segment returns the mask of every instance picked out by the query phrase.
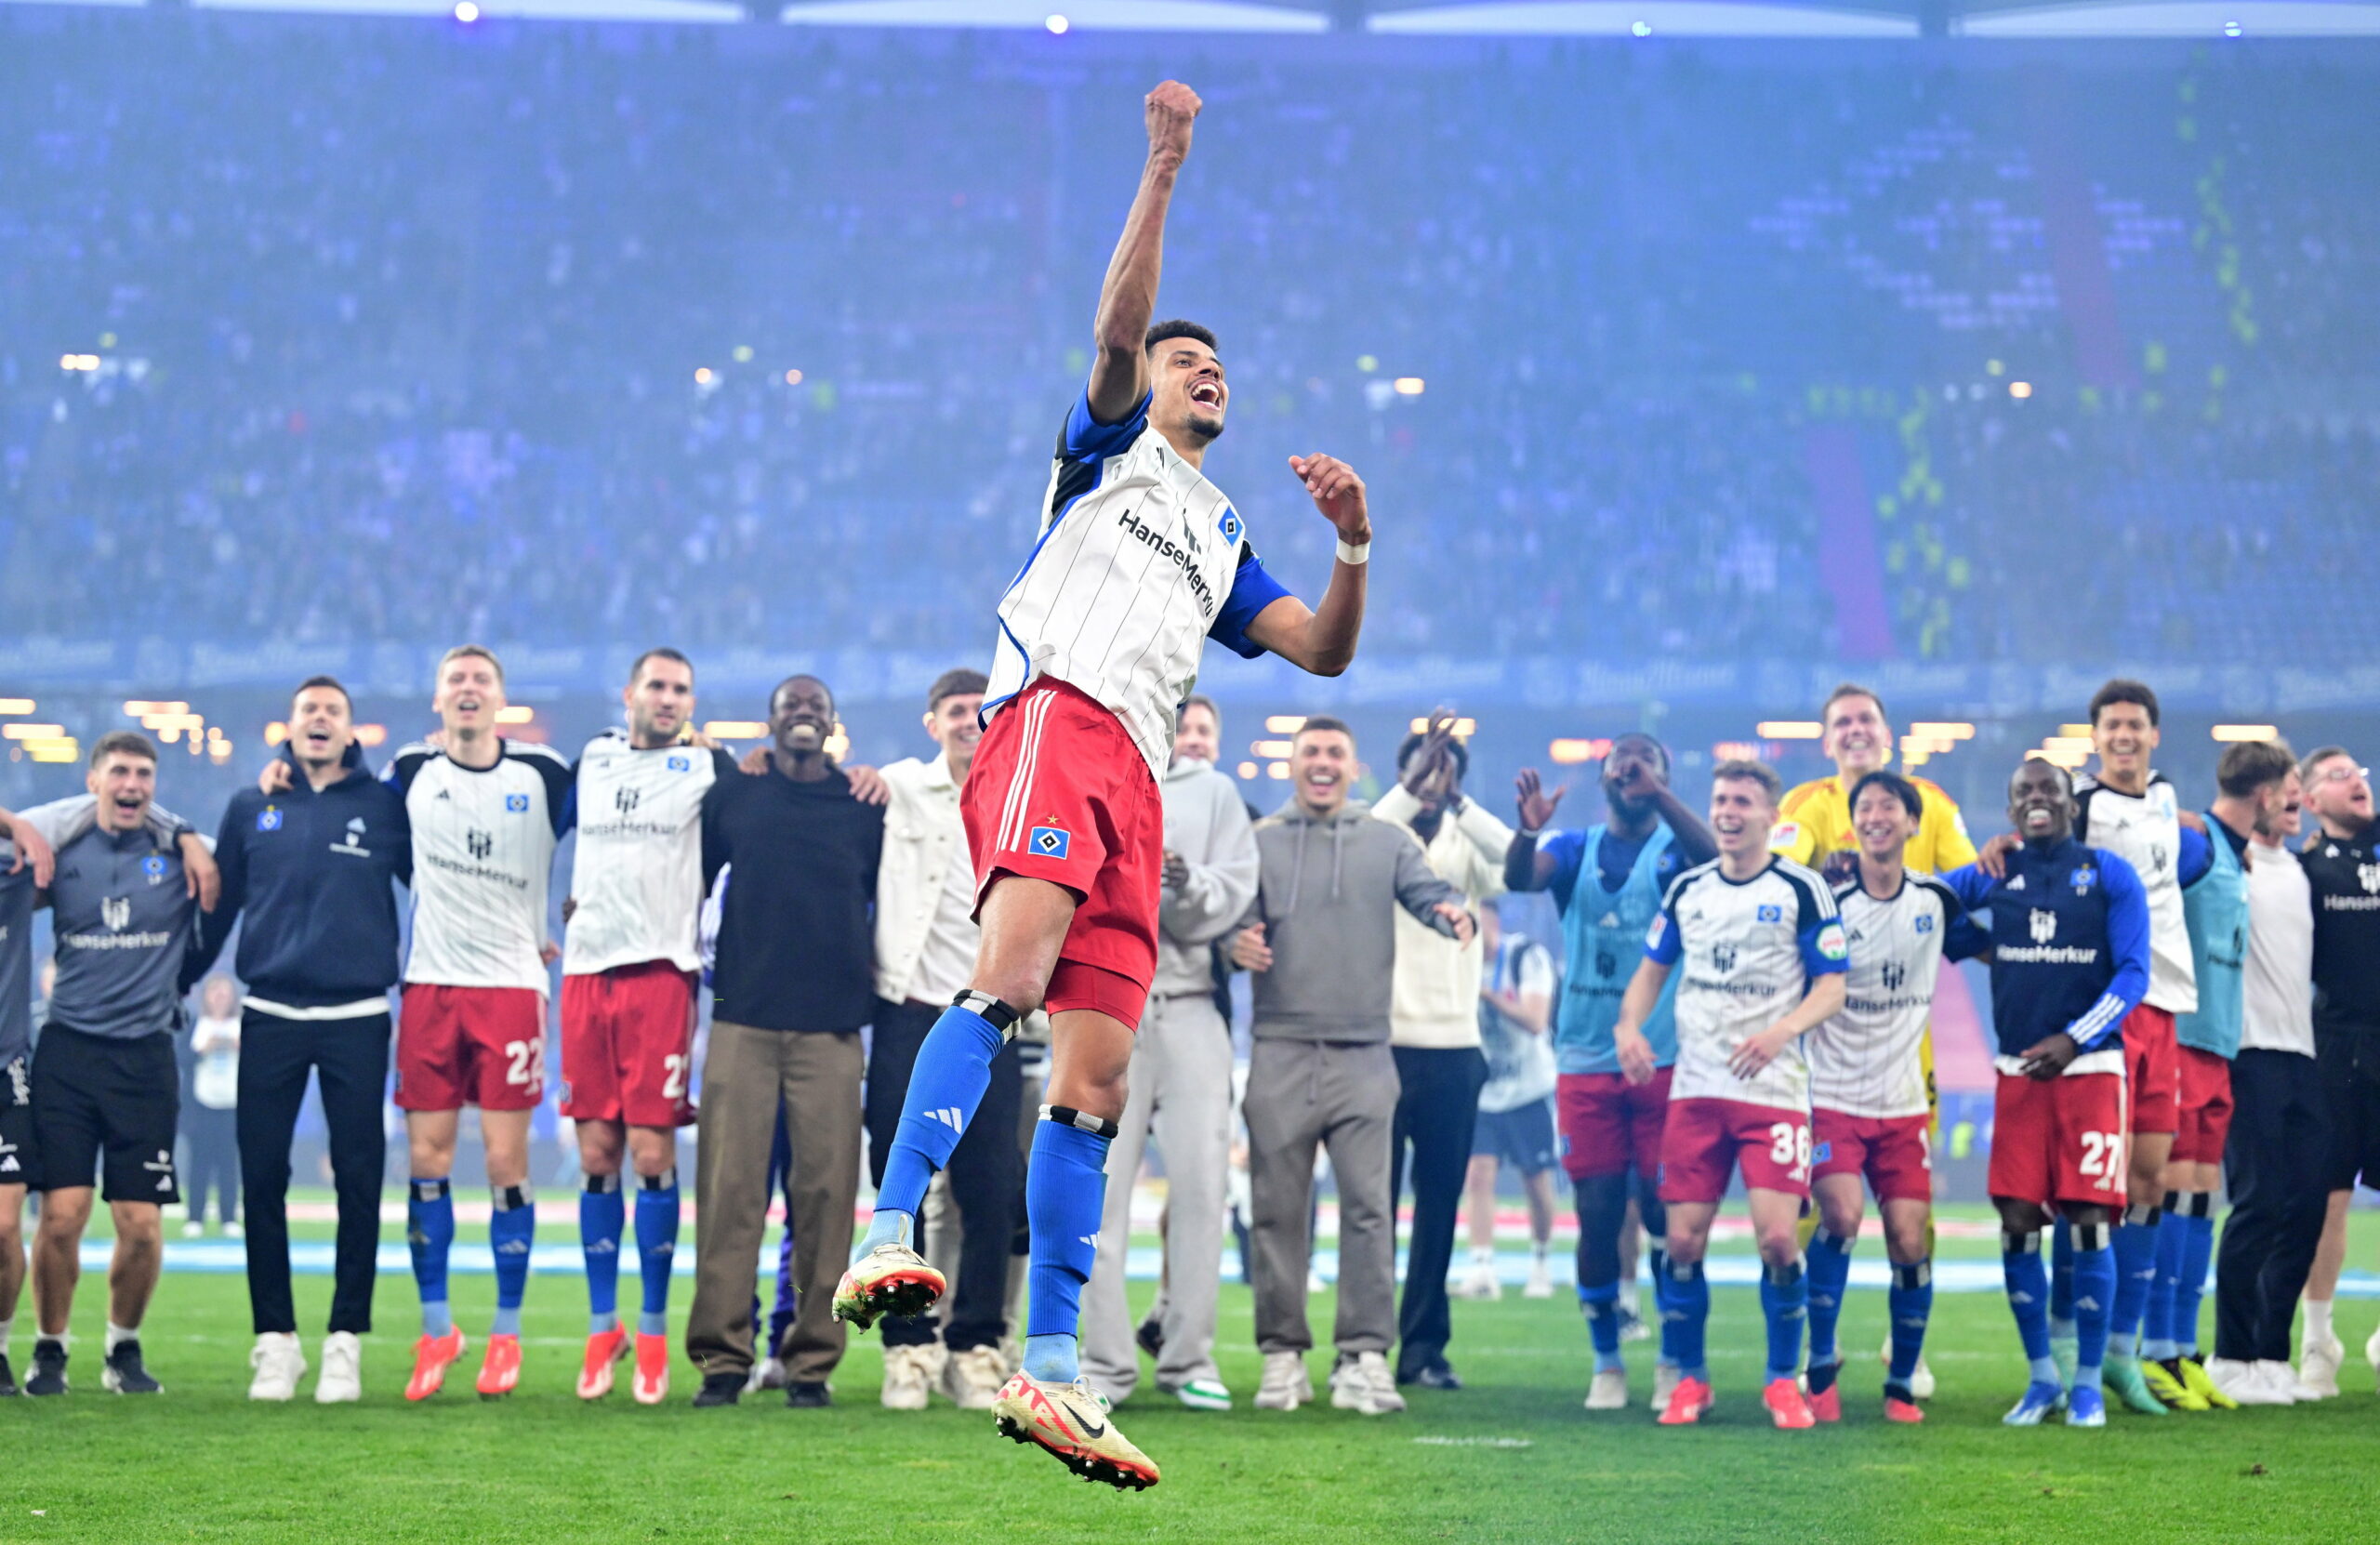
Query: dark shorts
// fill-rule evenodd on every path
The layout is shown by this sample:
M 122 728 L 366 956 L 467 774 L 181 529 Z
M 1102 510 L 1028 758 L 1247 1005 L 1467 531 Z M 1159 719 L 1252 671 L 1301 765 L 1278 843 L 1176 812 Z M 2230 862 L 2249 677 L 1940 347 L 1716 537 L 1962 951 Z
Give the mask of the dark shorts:
M 0 1185 L 37 1186 L 39 1145 L 33 1124 L 31 1095 L 31 1053 L 21 1053 L 0 1067 Z
M 2380 1031 L 2328 1029 L 2317 1024 L 2317 1068 L 2322 1089 L 2327 1132 L 2323 1174 L 2326 1191 L 2353 1190 L 2360 1177 L 2367 1183 L 2380 1182 Z
M 1472 1145 L 1473 1157 L 1491 1156 L 1527 1175 L 1551 1170 L 1558 1163 L 1551 1100 L 1540 1099 L 1503 1112 L 1477 1112 Z
M 105 1201 L 166 1204 L 180 1200 L 174 1158 L 180 1084 L 171 1035 L 161 1033 L 129 1040 L 91 1036 L 52 1024 L 37 1042 L 31 1077 L 34 1135 L 41 1159 L 36 1184 L 44 1191 L 92 1186 L 103 1172 Z

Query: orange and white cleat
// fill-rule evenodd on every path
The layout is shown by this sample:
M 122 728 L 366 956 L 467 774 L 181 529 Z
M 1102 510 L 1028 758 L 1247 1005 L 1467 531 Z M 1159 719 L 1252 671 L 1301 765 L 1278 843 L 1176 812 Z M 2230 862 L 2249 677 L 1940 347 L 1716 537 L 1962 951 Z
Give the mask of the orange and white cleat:
M 1679 1380 L 1666 1406 L 1657 1419 L 1659 1425 L 1696 1425 L 1715 1406 L 1715 1399 L 1707 1380 L 1684 1376 Z
M 947 1288 L 945 1277 L 906 1244 L 885 1243 L 866 1252 L 841 1275 L 832 1300 L 832 1315 L 865 1331 L 881 1315 L 910 1316 L 924 1313 L 937 1302 Z
M 614 1365 L 629 1355 L 628 1333 L 622 1327 L 616 1326 L 606 1331 L 590 1333 L 587 1341 L 582 1367 L 577 1379 L 576 1394 L 583 1400 L 601 1400 L 610 1393 L 614 1385 Z
M 467 1346 L 466 1340 L 459 1328 L 451 1327 L 443 1335 L 435 1337 L 425 1334 L 415 1343 L 415 1367 L 404 1392 L 407 1401 L 420 1401 L 437 1393 L 441 1389 L 448 1368 L 462 1357 Z
M 1816 1425 L 1817 1419 L 1794 1379 L 1785 1378 L 1771 1380 L 1763 1392 L 1763 1403 L 1771 1414 L 1776 1427 L 1784 1430 L 1806 1430 Z
M 1824 1391 L 1807 1395 L 1806 1407 L 1813 1420 L 1819 1423 L 1833 1423 L 1841 1421 L 1842 1410 L 1839 1384 L 1830 1384 Z
M 1156 1486 L 1160 1478 L 1157 1465 L 1118 1433 L 1106 1407 L 1085 1381 L 1042 1383 L 1020 1370 L 1001 1387 L 992 1407 L 998 1432 L 1016 1442 L 1037 1444 L 1086 1481 L 1102 1482 L 1120 1489 L 1140 1490 Z
M 1917 1424 L 1924 1421 L 1924 1411 L 1914 1400 L 1888 1393 L 1884 1401 L 1884 1415 L 1888 1421 L 1905 1424 Z
M 668 1337 L 639 1332 L 634 1340 L 634 1369 L 632 1377 L 632 1393 L 637 1404 L 658 1405 L 665 1401 L 668 1393 L 671 1348 Z
M 517 1384 L 521 1370 L 522 1355 L 519 1336 L 510 1334 L 492 1334 L 488 1339 L 476 1384 L 477 1391 L 483 1398 L 500 1398 L 511 1393 Z

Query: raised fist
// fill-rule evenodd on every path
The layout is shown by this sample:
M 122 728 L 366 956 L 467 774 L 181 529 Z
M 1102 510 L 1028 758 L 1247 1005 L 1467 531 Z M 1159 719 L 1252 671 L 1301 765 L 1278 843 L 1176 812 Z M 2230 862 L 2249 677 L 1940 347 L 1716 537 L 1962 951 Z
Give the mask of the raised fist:
M 1170 79 L 1157 86 L 1144 99 L 1144 115 L 1152 153 L 1170 154 L 1177 160 L 1186 156 L 1192 138 L 1192 125 L 1203 104 L 1192 88 Z

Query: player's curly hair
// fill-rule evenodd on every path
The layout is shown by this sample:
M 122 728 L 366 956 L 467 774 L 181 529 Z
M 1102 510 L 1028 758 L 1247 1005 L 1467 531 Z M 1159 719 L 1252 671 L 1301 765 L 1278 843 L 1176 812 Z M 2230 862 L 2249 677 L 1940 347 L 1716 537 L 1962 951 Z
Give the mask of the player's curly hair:
M 1156 323 L 1149 328 L 1144 340 L 1144 351 L 1153 350 L 1161 343 L 1175 338 L 1190 338 L 1219 353 L 1219 343 L 1215 334 L 1203 324 L 1182 319 L 1173 319 Z

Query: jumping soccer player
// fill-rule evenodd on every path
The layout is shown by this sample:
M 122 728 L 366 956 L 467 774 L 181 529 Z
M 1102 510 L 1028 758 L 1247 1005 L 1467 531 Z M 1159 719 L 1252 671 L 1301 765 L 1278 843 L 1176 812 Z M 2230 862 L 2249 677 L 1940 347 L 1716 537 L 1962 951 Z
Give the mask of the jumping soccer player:
M 1862 1220 L 1862 1180 L 1878 1198 L 1890 1265 L 1891 1357 L 1884 1390 L 1884 1415 L 1896 1422 L 1923 1420 L 1913 1386 L 1930 1312 L 1931 1136 L 1926 1072 L 1920 1054 L 1941 963 L 1981 954 L 1990 943 L 1945 884 L 1905 866 L 1904 852 L 1924 817 L 1922 793 L 1911 779 L 1879 769 L 1858 781 L 1849 802 L 1859 844 L 1857 878 L 1833 890 L 1850 953 L 1845 1008 L 1818 1027 L 1807 1040 L 1815 1161 L 1813 1184 L 1819 1222 L 1807 1246 L 1810 1325 L 1808 1385 L 1812 1412 L 1819 1421 L 1838 1420 L 1841 1413 L 1835 1328 Z
M 1042 1446 L 1083 1477 L 1133 1489 L 1157 1484 L 1158 1468 L 1121 1435 L 1078 1373 L 1078 1297 L 1094 1261 L 1104 1202 L 1105 1152 L 1125 1105 L 1128 1063 L 1155 966 L 1163 842 L 1158 777 L 1170 759 L 1176 707 L 1191 693 L 1205 638 L 1251 658 L 1268 650 L 1317 675 L 1339 675 L 1353 659 L 1362 617 L 1371 527 L 1362 479 L 1331 456 L 1290 457 L 1290 469 L 1341 540 L 1322 606 L 1311 611 L 1267 574 L 1245 539 L 1243 520 L 1200 469 L 1223 423 L 1229 392 L 1212 334 L 1189 322 L 1152 323 L 1166 215 L 1201 102 L 1187 86 L 1168 80 L 1144 99 L 1148 161 L 1100 297 L 1091 382 L 1065 419 L 1034 548 L 1000 601 L 987 726 L 963 790 L 983 934 L 972 980 L 921 1046 L 868 1233 L 836 1294 L 836 1314 L 864 1327 L 884 1314 L 919 1314 L 939 1299 L 945 1283 L 912 1248 L 915 1217 L 933 1171 L 946 1162 L 987 1084 L 989 1063 L 1024 1015 L 1045 1005 L 1052 1016 L 1055 1056 L 1027 1177 L 1031 1302 L 1023 1368 L 1002 1389 L 994 1411 L 1004 1434 Z
M 578 834 L 562 961 L 561 1110 L 575 1122 L 585 1183 L 578 1209 L 591 1316 L 577 1393 L 583 1400 L 605 1397 L 629 1343 L 617 1314 L 617 1276 L 627 1211 L 620 1181 L 624 1154 L 637 1174 L 634 1231 L 641 1266 L 641 1304 L 633 1343 L 635 1400 L 651 1406 L 667 1398 L 670 1355 L 666 1310 L 681 1212 L 676 1129 L 694 1119 L 687 1090 L 699 966 L 697 926 L 703 898 L 701 802 L 715 780 L 739 775 L 727 753 L 683 743 L 695 704 L 694 669 L 680 652 L 661 647 L 638 657 L 622 694 L 628 727 L 604 731 L 586 746 L 573 772 Z
M 1545 794 L 1534 768 L 1517 776 L 1518 826 L 1506 859 L 1506 885 L 1513 891 L 1551 891 L 1562 918 L 1567 959 L 1554 1028 L 1557 1112 L 1580 1224 L 1575 1279 L 1595 1356 L 1586 1409 L 1621 1409 L 1629 1398 L 1621 1345 L 1622 1238 L 1632 1172 L 1643 1229 L 1652 1239 L 1663 1238 L 1668 1223 L 1659 1193 L 1661 1140 L 1676 1052 L 1673 984 L 1667 984 L 1639 1027 L 1653 1054 L 1653 1073 L 1642 1081 L 1624 1076 L 1613 1036 L 1625 993 L 1667 891 L 1682 872 L 1718 855 L 1711 830 L 1670 790 L 1668 750 L 1650 735 L 1632 733 L 1613 739 L 1599 778 L 1608 818 L 1587 830 L 1538 836 L 1552 820 L 1564 790 Z M 1663 1410 L 1679 1377 L 1675 1364 L 1657 1362 L 1652 1408 Z M 1657 1245 L 1652 1262 L 1656 1284 L 1664 1278 L 1666 1258 Z
M 1720 853 L 1716 860 L 1689 870 L 1670 887 L 1625 995 L 1614 1036 L 1620 1070 L 1640 1087 L 1656 1076 L 1656 1052 L 1644 1033 L 1680 959 L 1686 964 L 1674 1001 L 1678 1052 L 1661 1142 L 1659 1199 L 1667 1208 L 1667 1269 L 1658 1277 L 1664 1357 L 1681 1375 L 1659 1420 L 1665 1425 L 1696 1424 L 1714 1405 L 1702 1347 L 1710 1301 L 1702 1261 L 1719 1201 L 1739 1166 L 1765 1272 L 1761 1294 L 1769 1346 L 1764 1402 L 1778 1428 L 1805 1430 L 1815 1420 L 1798 1385 L 1807 1286 L 1795 1234 L 1811 1163 L 1807 1066 L 1798 1039 L 1844 1007 L 1847 948 L 1831 892 L 1818 875 L 1768 851 L 1780 780 L 1763 761 L 1724 760 L 1713 767 L 1709 824 Z
M 2011 782 L 2009 816 L 2020 839 L 1995 876 L 1978 862 L 1941 877 L 1964 907 L 1990 914 L 1992 936 L 1991 996 L 1999 1056 L 1989 1189 L 2002 1218 L 2005 1287 L 2032 1373 L 2027 1390 L 2003 1420 L 2010 1425 L 2035 1425 L 2064 1398 L 2069 1426 L 2105 1426 L 2101 1379 L 2117 1272 L 2109 1230 L 2126 1186 L 2124 1024 L 2149 981 L 2149 910 L 2137 875 L 2121 856 L 2076 841 L 2074 788 L 2065 770 L 2034 757 L 2023 762 Z M 2052 1354 L 2048 1276 L 2041 1257 L 2042 1235 L 2054 1208 L 2074 1231 L 2073 1306 L 2078 1330 L 2077 1367 L 2069 1383 Z

